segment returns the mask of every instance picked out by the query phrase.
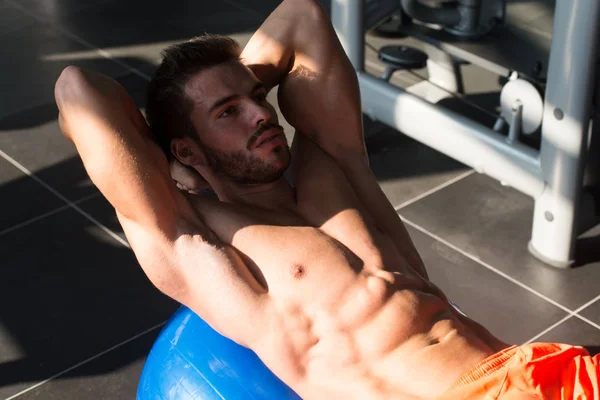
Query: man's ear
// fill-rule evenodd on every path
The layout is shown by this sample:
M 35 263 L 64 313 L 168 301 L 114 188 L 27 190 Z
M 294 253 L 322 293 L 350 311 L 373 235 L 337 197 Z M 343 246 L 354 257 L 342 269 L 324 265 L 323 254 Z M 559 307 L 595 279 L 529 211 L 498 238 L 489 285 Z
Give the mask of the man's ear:
M 194 141 L 190 138 L 187 137 L 183 138 L 176 138 L 171 140 L 171 153 L 183 164 L 189 166 L 202 165 L 206 165 L 206 157 L 201 147 Z

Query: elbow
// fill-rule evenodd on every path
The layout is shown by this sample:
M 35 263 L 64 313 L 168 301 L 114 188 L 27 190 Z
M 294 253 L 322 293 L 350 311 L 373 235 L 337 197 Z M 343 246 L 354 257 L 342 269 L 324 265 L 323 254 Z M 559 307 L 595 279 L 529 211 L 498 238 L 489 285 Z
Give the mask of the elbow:
M 295 16 L 293 20 L 297 21 L 298 25 L 306 29 L 306 23 L 316 23 L 320 24 L 329 20 L 326 12 L 318 0 L 286 0 L 282 5 L 283 7 L 288 6 L 289 14 Z
M 85 78 L 82 70 L 75 66 L 67 66 L 61 73 L 56 82 L 54 89 L 55 100 L 60 109 L 61 105 L 70 100 L 77 87 L 80 87 Z
M 310 23 L 319 26 L 330 23 L 329 17 L 323 7 L 318 0 L 303 0 L 303 8 L 302 6 L 303 15 L 305 19 L 305 23 Z
M 83 71 L 79 68 L 75 66 L 67 66 L 61 73 L 56 82 L 54 88 L 55 101 L 57 105 L 59 112 L 58 120 L 61 130 L 66 138 L 73 141 L 72 132 L 67 127 L 67 123 L 70 105 L 78 104 L 77 98 L 82 91 L 86 79 Z

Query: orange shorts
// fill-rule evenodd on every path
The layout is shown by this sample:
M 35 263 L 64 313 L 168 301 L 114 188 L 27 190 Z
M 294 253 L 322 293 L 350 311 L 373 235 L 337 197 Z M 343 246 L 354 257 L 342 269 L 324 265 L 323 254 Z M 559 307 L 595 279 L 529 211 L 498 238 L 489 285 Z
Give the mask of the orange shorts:
M 440 399 L 446 400 L 463 399 L 504 399 L 508 400 L 523 399 L 573 400 L 578 399 L 600 399 L 600 354 L 593 357 L 583 348 L 569 345 L 548 343 L 535 343 L 522 346 L 512 346 L 487 358 L 462 376 Z

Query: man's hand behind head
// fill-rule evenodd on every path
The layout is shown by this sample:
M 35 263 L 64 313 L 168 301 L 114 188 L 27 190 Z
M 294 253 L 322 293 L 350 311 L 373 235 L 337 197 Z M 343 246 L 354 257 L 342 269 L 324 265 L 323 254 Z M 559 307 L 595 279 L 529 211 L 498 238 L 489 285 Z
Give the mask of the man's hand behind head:
M 182 164 L 177 160 L 175 159 L 170 162 L 170 171 L 171 177 L 175 182 L 176 186 L 180 189 L 186 191 L 191 194 L 199 194 L 203 191 L 212 189 L 206 180 L 195 170 Z

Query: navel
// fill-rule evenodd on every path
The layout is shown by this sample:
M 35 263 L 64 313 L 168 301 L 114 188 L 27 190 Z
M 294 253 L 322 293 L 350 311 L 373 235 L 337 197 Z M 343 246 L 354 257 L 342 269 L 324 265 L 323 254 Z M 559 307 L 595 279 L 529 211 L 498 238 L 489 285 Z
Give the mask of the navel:
M 306 270 L 304 266 L 300 264 L 295 264 L 291 266 L 290 272 L 291 274 L 294 279 L 302 279 L 306 274 Z

